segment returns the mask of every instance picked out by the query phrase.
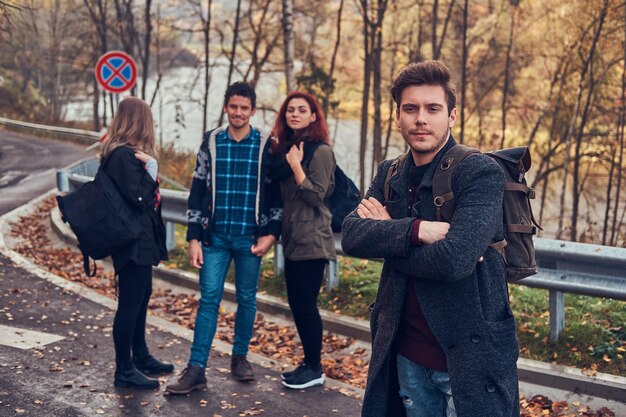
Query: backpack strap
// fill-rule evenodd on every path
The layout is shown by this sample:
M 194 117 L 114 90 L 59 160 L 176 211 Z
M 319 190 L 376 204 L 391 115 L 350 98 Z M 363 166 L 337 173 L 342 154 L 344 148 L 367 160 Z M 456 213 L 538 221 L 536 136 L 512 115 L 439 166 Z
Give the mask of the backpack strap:
M 391 196 L 390 183 L 391 179 L 399 172 L 401 172 L 403 168 L 410 153 L 410 151 L 400 155 L 393 160 L 387 171 L 384 183 L 383 190 L 383 196 L 385 201 L 389 200 Z
M 83 266 L 85 274 L 89 277 L 93 277 L 96 275 L 97 269 L 97 265 L 94 259 L 94 268 L 92 273 L 90 268 L 89 261 L 89 256 L 79 245 L 79 246 L 78 246 L 82 254 L 83 258 Z
M 441 159 L 433 177 L 432 189 L 433 201 L 436 207 L 437 217 L 437 221 L 450 221 L 454 211 L 454 204 L 446 204 L 455 198 L 452 189 L 452 178 L 455 168 L 467 157 L 473 154 L 480 153 L 478 149 L 468 147 L 464 145 L 458 144 L 448 150 Z
M 308 146 L 304 145 L 308 148 L 307 152 L 304 156 L 303 154 L 303 159 L 301 163 L 304 167 L 308 168 L 313 157 L 316 151 L 319 147 L 323 145 L 327 145 L 330 146 L 330 145 L 324 142 L 309 142 Z

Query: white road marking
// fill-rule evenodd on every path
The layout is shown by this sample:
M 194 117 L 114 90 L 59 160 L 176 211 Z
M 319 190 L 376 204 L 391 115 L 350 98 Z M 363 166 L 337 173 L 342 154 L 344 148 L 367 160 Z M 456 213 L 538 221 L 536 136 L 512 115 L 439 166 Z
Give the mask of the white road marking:
M 57 342 L 66 338 L 65 337 L 53 334 L 13 327 L 4 325 L 0 325 L 0 345 L 21 349 L 25 350 L 40 347 Z

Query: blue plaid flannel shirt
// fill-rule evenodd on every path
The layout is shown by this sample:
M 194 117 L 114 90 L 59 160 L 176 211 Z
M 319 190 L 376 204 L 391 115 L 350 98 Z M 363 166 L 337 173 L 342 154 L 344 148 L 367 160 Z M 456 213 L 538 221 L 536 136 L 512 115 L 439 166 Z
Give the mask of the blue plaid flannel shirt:
M 247 137 L 237 142 L 228 137 L 227 128 L 216 136 L 215 179 L 215 202 L 213 228 L 216 232 L 235 235 L 256 234 L 257 226 L 257 220 L 255 214 L 257 192 L 260 143 L 260 131 L 252 127 Z

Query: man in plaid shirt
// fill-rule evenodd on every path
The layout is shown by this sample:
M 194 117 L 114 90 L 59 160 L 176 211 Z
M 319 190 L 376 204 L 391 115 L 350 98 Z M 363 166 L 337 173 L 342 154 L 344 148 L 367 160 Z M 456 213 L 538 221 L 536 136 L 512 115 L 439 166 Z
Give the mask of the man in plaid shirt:
M 216 331 L 219 305 L 222 298 L 225 278 L 232 260 L 234 259 L 237 306 L 234 341 L 230 371 L 238 381 L 250 381 L 254 379 L 254 373 L 246 357 L 256 314 L 256 294 L 262 256 L 267 253 L 280 233 L 282 213 L 279 184 L 268 180 L 266 175 L 270 149 L 268 137 L 248 123 L 255 112 L 256 96 L 254 89 L 246 83 L 237 82 L 226 89 L 224 110 L 228 118 L 228 125 L 205 133 L 198 155 L 188 202 L 188 232 L 190 264 L 200 270 L 200 286 L 201 296 L 195 324 L 194 337 L 188 364 L 176 383 L 168 385 L 166 391 L 175 394 L 184 394 L 206 387 L 205 371 L 212 342 Z

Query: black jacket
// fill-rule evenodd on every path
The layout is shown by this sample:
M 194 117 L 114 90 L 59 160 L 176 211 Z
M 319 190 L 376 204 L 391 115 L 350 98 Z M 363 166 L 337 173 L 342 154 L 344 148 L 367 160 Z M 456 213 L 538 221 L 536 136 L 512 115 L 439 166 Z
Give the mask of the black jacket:
M 120 193 L 131 207 L 139 212 L 139 220 L 142 227 L 142 231 L 138 240 L 126 250 L 112 256 L 115 270 L 119 271 L 125 267 L 130 260 L 139 265 L 156 265 L 162 260 L 168 259 L 165 243 L 165 227 L 161 215 L 161 207 L 154 209 L 154 197 L 157 184 L 148 173 L 143 163 L 136 158 L 132 149 L 125 146 L 120 146 L 112 151 L 104 170 L 116 185 Z

